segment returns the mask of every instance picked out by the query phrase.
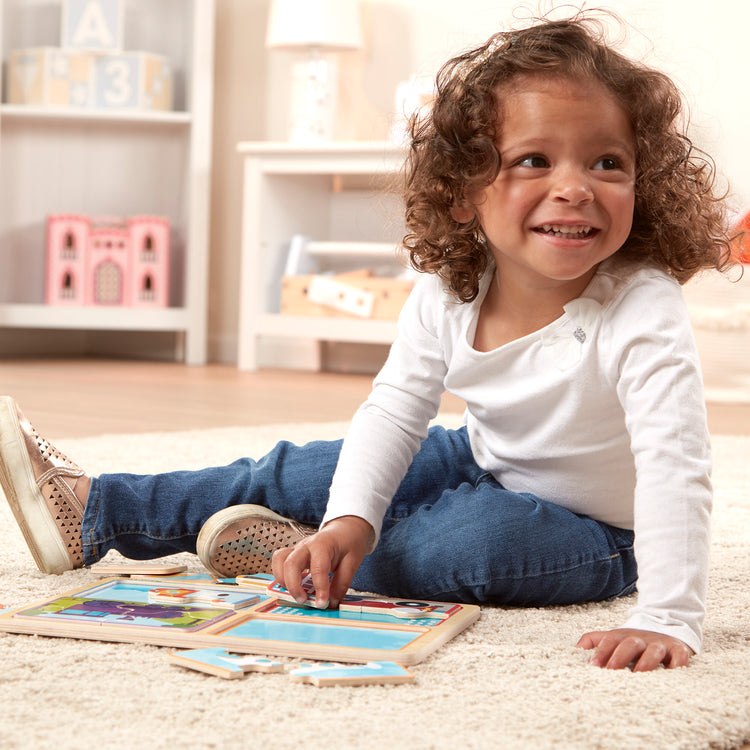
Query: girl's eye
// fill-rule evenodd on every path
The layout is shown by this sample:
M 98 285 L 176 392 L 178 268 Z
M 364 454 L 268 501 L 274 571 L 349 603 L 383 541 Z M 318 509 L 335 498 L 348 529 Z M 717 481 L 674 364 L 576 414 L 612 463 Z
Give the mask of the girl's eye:
M 543 156 L 537 155 L 530 155 L 520 159 L 515 163 L 519 166 L 537 169 L 545 168 L 549 166 L 547 159 Z
M 599 170 L 603 170 L 607 171 L 620 169 L 620 164 L 618 160 L 612 157 L 603 157 L 595 163 L 593 168 Z

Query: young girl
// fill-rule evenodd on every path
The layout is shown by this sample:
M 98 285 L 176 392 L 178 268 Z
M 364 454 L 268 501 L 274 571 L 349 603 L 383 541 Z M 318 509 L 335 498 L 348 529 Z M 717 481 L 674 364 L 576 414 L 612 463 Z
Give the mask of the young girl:
M 295 596 L 304 599 L 300 579 L 310 571 L 321 607 L 336 606 L 349 587 L 396 597 L 533 606 L 604 600 L 638 591 L 637 603 L 620 629 L 585 634 L 577 645 L 594 650 L 593 665 L 641 670 L 685 665 L 700 648 L 709 555 L 710 452 L 699 363 L 680 286 L 701 268 L 726 268 L 730 256 L 721 205 L 712 194 L 712 169 L 682 132 L 680 95 L 668 78 L 609 49 L 596 19 L 582 14 L 570 20 L 539 22 L 523 30 L 496 34 L 487 43 L 448 62 L 439 73 L 437 96 L 429 115 L 413 123 L 406 179 L 407 234 L 404 243 L 422 276 L 401 315 L 397 341 L 343 442 L 317 442 L 300 448 L 283 442 L 261 461 L 243 459 L 224 467 L 151 476 L 112 474 L 91 478 L 37 435 L 10 398 L 2 400 L 0 480 L 39 567 L 51 572 L 94 563 L 113 548 L 136 560 L 195 550 L 218 575 L 270 570 Z M 456 431 L 428 427 L 445 388 L 467 401 L 465 426 Z

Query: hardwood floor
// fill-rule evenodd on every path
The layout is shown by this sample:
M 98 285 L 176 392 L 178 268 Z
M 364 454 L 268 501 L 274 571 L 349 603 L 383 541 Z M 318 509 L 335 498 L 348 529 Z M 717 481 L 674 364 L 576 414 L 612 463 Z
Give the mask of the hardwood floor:
M 348 419 L 367 394 L 372 379 L 368 377 L 266 370 L 256 373 L 244 373 L 231 366 L 188 367 L 182 364 L 88 359 L 84 360 L 26 360 L 0 361 L 0 390 L 14 397 L 39 430 L 51 436 L 79 437 L 105 433 L 125 433 L 252 425 L 291 421 L 335 421 Z
M 91 359 L 14 359 L 0 361 L 0 393 L 12 395 L 40 431 L 48 437 L 82 437 L 106 433 L 127 433 L 268 424 L 276 422 L 347 421 L 370 391 L 372 376 L 273 370 L 242 372 L 227 364 L 192 367 L 171 363 Z M 750 434 L 750 404 L 709 404 L 709 426 L 713 434 Z M 462 412 L 463 406 L 459 399 L 445 395 L 441 409 L 446 412 Z

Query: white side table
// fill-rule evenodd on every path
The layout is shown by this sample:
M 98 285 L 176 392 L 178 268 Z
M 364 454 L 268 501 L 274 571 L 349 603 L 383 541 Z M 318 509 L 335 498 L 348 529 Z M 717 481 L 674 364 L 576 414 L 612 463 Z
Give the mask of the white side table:
M 336 142 L 311 146 L 271 142 L 240 142 L 237 147 L 244 160 L 243 212 L 238 357 L 238 369 L 255 370 L 259 366 L 258 343 L 262 337 L 387 344 L 392 342 L 396 334 L 396 321 L 333 317 L 311 317 L 283 315 L 279 311 L 279 289 L 288 247 L 293 236 L 302 235 L 319 243 L 339 262 L 365 256 L 395 265 L 396 249 L 404 232 L 400 197 L 386 194 L 382 187 L 402 169 L 404 151 L 399 147 L 387 142 Z

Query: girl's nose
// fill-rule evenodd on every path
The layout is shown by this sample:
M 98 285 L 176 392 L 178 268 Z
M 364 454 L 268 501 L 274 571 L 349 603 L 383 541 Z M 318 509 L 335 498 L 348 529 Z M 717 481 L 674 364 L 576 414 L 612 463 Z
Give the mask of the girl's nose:
M 594 195 L 587 176 L 576 170 L 565 170 L 559 174 L 553 188 L 553 192 L 552 196 L 554 200 L 567 203 L 571 205 L 584 205 L 594 200 Z

